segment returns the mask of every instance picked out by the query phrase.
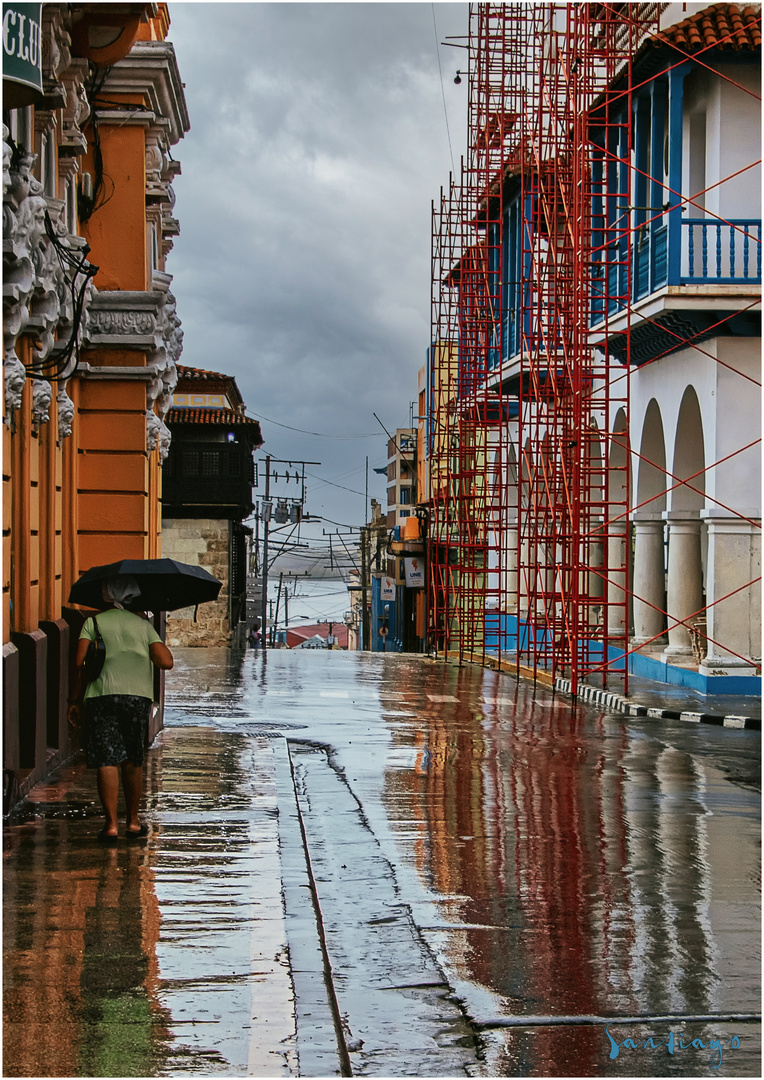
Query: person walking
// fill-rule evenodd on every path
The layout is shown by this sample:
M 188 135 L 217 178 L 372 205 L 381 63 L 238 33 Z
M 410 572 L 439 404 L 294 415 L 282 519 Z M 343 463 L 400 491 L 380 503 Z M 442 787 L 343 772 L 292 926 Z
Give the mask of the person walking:
M 90 642 L 96 639 L 95 621 L 105 645 L 105 661 L 100 674 L 86 686 L 83 699 L 84 745 L 87 767 L 97 769 L 97 787 L 106 822 L 98 837 L 100 843 L 115 845 L 118 838 L 117 809 L 120 773 L 126 808 L 126 840 L 131 841 L 145 839 L 149 828 L 139 820 L 139 808 L 143 790 L 143 765 L 150 713 L 153 701 L 153 667 L 169 671 L 173 666 L 173 657 L 147 618 L 128 610 L 140 593 L 137 581 L 129 576 L 117 576 L 103 583 L 102 590 L 104 610 L 84 623 L 78 644 L 75 662 L 82 681 L 82 672 Z

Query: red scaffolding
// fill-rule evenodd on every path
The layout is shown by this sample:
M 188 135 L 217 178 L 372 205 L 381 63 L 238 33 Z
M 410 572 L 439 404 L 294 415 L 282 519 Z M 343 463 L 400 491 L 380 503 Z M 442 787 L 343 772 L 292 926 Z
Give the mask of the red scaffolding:
M 672 40 L 659 33 L 660 4 L 495 4 L 470 8 L 468 157 L 433 211 L 433 343 L 430 360 L 428 451 L 430 463 L 429 635 L 431 648 L 466 659 L 511 659 L 519 669 L 570 679 L 574 694 L 582 681 L 627 684 L 632 623 L 632 466 L 641 456 L 629 443 L 633 310 L 643 279 L 666 254 L 659 244 L 701 192 L 688 197 L 655 177 L 663 147 L 635 140 L 633 127 L 641 105 L 634 74 L 634 57 Z M 706 234 L 689 222 L 689 260 L 708 261 Z M 701 610 L 671 614 L 670 602 L 657 605 L 669 623 L 695 629 Z M 653 461 L 666 493 L 678 482 L 692 487 L 693 475 L 675 477 L 664 461 Z M 669 323 L 667 353 L 681 344 L 703 348 Z M 729 28 L 736 45 L 759 19 L 750 14 Z M 750 226 L 725 222 L 745 235 L 743 259 L 760 240 Z M 703 65 L 703 49 L 692 62 Z

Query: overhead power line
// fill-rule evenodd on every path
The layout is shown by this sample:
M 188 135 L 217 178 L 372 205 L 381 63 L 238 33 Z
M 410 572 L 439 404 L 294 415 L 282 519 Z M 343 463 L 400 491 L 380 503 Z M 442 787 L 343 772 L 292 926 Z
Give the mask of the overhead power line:
M 320 433 L 303 429 L 275 421 L 250 409 L 247 411 L 259 419 L 271 424 L 294 431 L 316 437 L 340 440 L 370 438 L 379 438 L 376 433 L 367 434 L 359 433 L 346 433 L 333 435 L 325 433 Z

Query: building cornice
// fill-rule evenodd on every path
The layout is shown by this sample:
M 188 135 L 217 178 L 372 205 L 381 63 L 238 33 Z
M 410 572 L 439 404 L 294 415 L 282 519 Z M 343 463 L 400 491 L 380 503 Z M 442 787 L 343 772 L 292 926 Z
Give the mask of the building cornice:
M 112 68 L 99 96 L 108 100 L 112 94 L 141 95 L 146 97 L 148 107 L 155 115 L 169 121 L 169 143 L 176 144 L 190 128 L 188 112 L 174 48 L 170 42 L 150 42 L 137 42 L 127 56 Z M 140 111 L 134 111 L 124 118 L 136 123 L 145 123 L 146 117 L 142 119 Z M 102 120 L 110 115 L 99 110 Z

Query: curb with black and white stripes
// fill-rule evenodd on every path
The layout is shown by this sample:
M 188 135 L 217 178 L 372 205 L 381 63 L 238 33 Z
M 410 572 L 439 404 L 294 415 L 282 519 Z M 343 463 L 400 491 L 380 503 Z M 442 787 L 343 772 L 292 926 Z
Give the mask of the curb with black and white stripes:
M 697 723 L 702 723 L 731 728 L 761 731 L 761 719 L 735 715 L 727 715 L 654 708 L 639 704 L 621 695 L 584 684 L 578 687 L 577 699 L 592 704 L 600 705 L 611 710 L 635 717 L 647 717 L 663 719 L 677 719 Z M 555 691 L 572 695 L 572 685 L 570 679 L 556 678 L 555 683 Z

